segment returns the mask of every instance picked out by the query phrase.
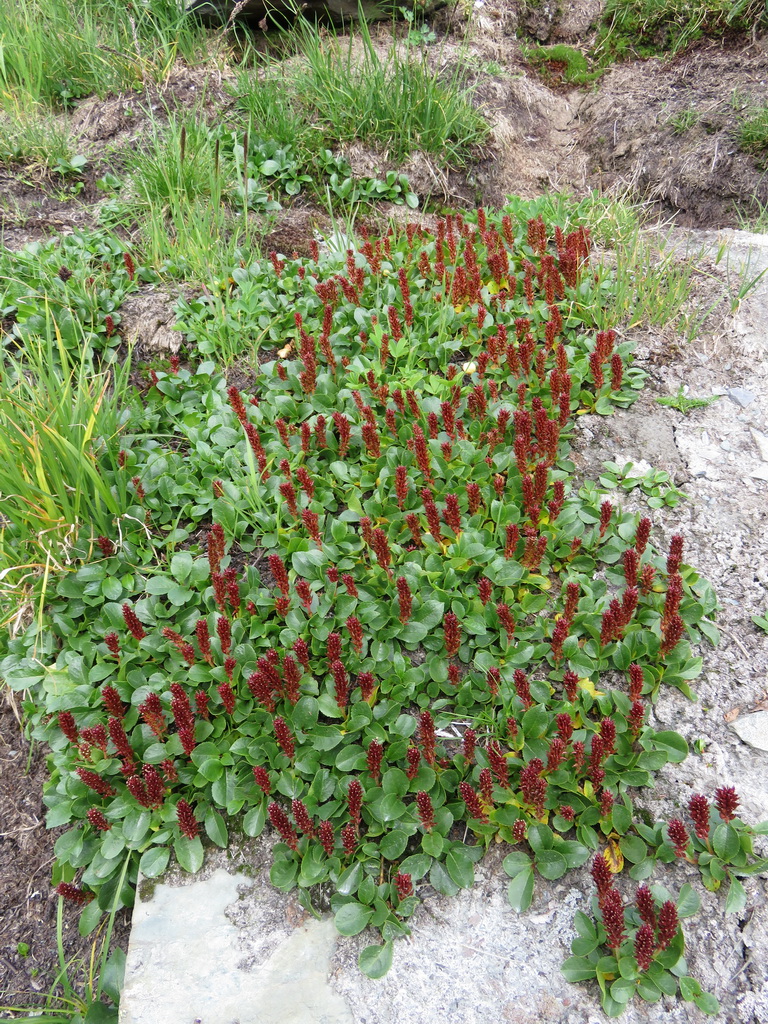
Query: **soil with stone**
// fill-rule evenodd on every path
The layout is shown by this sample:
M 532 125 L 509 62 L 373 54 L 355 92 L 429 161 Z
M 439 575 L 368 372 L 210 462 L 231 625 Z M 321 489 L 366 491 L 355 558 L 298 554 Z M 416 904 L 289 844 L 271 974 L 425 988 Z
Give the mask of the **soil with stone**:
M 635 332 L 636 357 L 650 378 L 636 405 L 607 419 L 588 415 L 579 420 L 575 457 L 581 476 L 595 480 L 605 461 L 647 463 L 668 471 L 687 498 L 675 509 L 651 513 L 659 541 L 681 531 L 686 537 L 686 559 L 717 587 L 721 645 L 703 649 L 704 673 L 695 684 L 695 704 L 676 692 L 662 694 L 651 724 L 680 731 L 693 747 L 687 761 L 659 771 L 655 790 L 642 796 L 654 818 L 675 815 L 694 791 L 711 794 L 718 785 L 736 785 L 746 822 L 768 819 L 768 728 L 749 746 L 735 731 L 768 706 L 768 637 L 750 619 L 768 609 L 768 284 L 765 278 L 733 314 L 723 305 L 693 341 L 682 343 L 667 331 Z M 596 187 L 651 199 L 682 228 L 732 228 L 768 200 L 768 175 L 733 142 L 741 103 L 766 99 L 768 45 L 764 39 L 700 43 L 670 61 L 659 59 L 618 65 L 589 90 L 572 89 L 533 71 L 524 61 L 516 31 L 524 28 L 542 42 L 588 43 L 600 2 L 572 3 L 564 14 L 548 14 L 560 5 L 541 4 L 536 17 L 521 14 L 522 4 L 484 0 L 468 19 L 455 5 L 434 20 L 441 37 L 430 59 L 466 65 L 494 130 L 492 140 L 468 172 L 446 172 L 419 153 L 403 168 L 422 199 L 447 204 L 502 203 L 507 195 L 535 196 L 548 189 L 584 193 Z M 553 884 L 538 879 L 533 908 L 520 919 L 509 908 L 497 849 L 479 867 L 476 887 L 450 900 L 424 889 L 411 940 L 397 944 L 394 968 L 383 982 L 371 982 L 358 972 L 355 957 L 369 936 L 338 940 L 331 962 L 331 985 L 345 1000 L 355 1024 L 514 1022 L 601 1022 L 592 988 L 567 985 L 558 969 L 569 951 L 573 911 L 587 908 L 591 886 L 586 867 Z M 49 884 L 56 830 L 45 831 L 41 790 L 45 775 L 45 752 L 24 739 L 9 695 L 0 705 L 0 1004 L 33 1002 L 56 977 L 56 899 Z M 43 237 L 97 224 L 97 177 L 120 164 L 120 151 L 139 143 L 148 126 L 143 106 L 193 107 L 200 99 L 205 73 L 179 66 L 164 90 L 82 102 L 71 116 L 92 169 L 79 195 L 69 194 L 67 184 L 22 168 L 0 169 L 0 238 L 11 249 Z M 727 1024 L 768 1024 L 768 897 L 763 879 L 746 878 L 747 906 L 740 914 L 723 917 L 723 896 L 702 889 L 703 910 L 687 927 L 690 972 L 719 997 Z M 153 293 L 124 319 L 147 354 L 168 347 L 171 295 Z M 251 887 L 260 900 L 249 921 L 286 934 L 304 918 L 300 906 L 269 887 L 261 867 Z M 287 253 L 304 251 L 323 211 L 304 207 L 287 212 L 271 231 L 269 246 Z M 690 1004 L 666 1000 L 657 1006 L 633 1005 L 622 1020 L 698 1022 L 706 1018 Z M 768 238 L 729 232 L 734 269 L 753 248 L 752 274 L 768 266 Z M 77 934 L 77 911 L 67 907 L 63 920 L 66 959 L 89 956 L 92 941 Z M 720 396 L 715 403 L 686 415 L 654 401 L 676 393 L 682 384 L 692 396 Z M 356 174 L 389 169 L 385 157 L 356 144 L 345 151 Z M 701 281 L 728 292 L 722 264 L 701 263 Z M 679 862 L 666 868 L 664 881 L 674 889 L 697 874 Z M 225 73 L 207 86 L 212 111 L 226 108 Z M 676 135 L 673 119 L 691 108 L 699 115 L 689 131 Z M 718 236 L 697 231 L 687 244 L 717 250 Z M 619 499 L 628 508 L 647 509 L 638 489 Z M 115 941 L 126 949 L 128 921 L 119 919 Z M 377 44 L 387 45 L 389 28 L 377 27 Z M 243 960 L 254 940 L 243 933 Z

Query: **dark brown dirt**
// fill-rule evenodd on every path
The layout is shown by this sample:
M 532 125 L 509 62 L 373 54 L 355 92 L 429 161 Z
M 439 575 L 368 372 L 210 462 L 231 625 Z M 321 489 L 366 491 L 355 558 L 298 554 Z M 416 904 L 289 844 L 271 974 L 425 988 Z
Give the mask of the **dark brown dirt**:
M 21 709 L 7 690 L 0 700 L 0 876 L 2 883 L 0 902 L 0 1018 L 4 1018 L 7 1007 L 32 1007 L 44 1004 L 46 994 L 53 988 L 59 970 L 56 930 L 58 900 L 51 882 L 55 840 L 65 831 L 64 827 L 48 830 L 44 826 L 46 810 L 42 798 L 42 790 L 47 774 L 44 748 L 25 739 L 20 725 Z M 73 962 L 68 975 L 76 991 L 81 991 L 82 974 L 77 965 L 79 961 L 89 962 L 94 940 L 100 933 L 82 939 L 78 932 L 78 907 L 64 903 L 63 934 L 66 959 Z M 130 926 L 129 914 L 125 911 L 116 918 L 112 944 L 126 950 Z

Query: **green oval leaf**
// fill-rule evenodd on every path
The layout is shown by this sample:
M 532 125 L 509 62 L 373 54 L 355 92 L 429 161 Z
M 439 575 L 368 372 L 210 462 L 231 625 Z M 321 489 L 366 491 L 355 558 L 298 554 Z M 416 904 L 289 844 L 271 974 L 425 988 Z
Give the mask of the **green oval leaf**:
M 393 942 L 386 942 L 382 945 L 372 945 L 364 948 L 358 958 L 358 964 L 361 972 L 371 979 L 381 979 L 389 970 L 392 964 L 393 954 Z
M 354 901 L 346 904 L 340 908 L 335 915 L 334 922 L 338 932 L 346 936 L 353 936 L 358 934 L 367 926 L 372 914 L 372 909 L 358 902 Z

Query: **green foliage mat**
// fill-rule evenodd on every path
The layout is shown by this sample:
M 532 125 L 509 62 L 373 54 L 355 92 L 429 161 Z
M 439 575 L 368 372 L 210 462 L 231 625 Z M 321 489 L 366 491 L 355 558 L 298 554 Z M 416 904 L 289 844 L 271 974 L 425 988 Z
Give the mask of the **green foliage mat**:
M 536 874 L 554 880 L 603 849 L 639 881 L 676 852 L 663 829 L 634 824 L 631 794 L 666 763 L 684 760 L 688 747 L 680 735 L 647 725 L 647 710 L 665 683 L 684 691 L 701 670 L 689 642 L 715 637 L 713 589 L 684 561 L 681 536 L 664 555 L 650 539 L 651 522 L 619 511 L 592 484 L 575 485 L 567 444 L 577 414 L 631 404 L 644 378 L 613 331 L 594 331 L 607 278 L 592 267 L 589 230 L 553 231 L 527 204 L 502 216 L 447 217 L 434 236 L 415 226 L 300 260 L 273 259 L 233 270 L 231 279 L 178 310 L 187 337 L 212 352 L 220 331 L 246 355 L 263 348 L 252 392 L 229 388 L 212 363 L 152 373 L 153 388 L 134 408 L 117 458 L 134 497 L 108 537 L 78 539 L 82 564 L 59 579 L 44 629 L 16 639 L 0 668 L 13 689 L 29 691 L 34 735 L 51 746 L 48 826 L 73 824 L 56 842 L 57 876 L 70 896 L 86 901 L 81 927 L 88 931 L 115 902 L 129 904 L 138 872 L 157 878 L 174 857 L 189 872 L 203 864 L 202 833 L 223 848 L 233 832 L 257 837 L 269 820 L 277 833 L 271 882 L 310 904 L 315 887 L 326 886 L 339 930 L 346 935 L 377 927 L 385 944 L 364 950 L 360 967 L 374 978 L 384 973 L 426 883 L 446 895 L 473 884 L 474 865 L 494 838 L 515 846 L 505 862 L 513 907 L 529 906 Z M 712 887 L 747 864 L 747 833 L 739 847 L 710 854 L 721 865 Z M 607 1007 L 623 1006 L 638 984 L 637 972 Z M 121 892 L 117 884 L 127 851 L 131 863 Z M 591 955 L 607 934 L 593 926 Z

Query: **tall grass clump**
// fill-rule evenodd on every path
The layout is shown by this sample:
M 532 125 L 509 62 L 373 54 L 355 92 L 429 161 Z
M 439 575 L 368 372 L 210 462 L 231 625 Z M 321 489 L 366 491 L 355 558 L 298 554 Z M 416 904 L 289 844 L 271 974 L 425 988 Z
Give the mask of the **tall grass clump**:
M 87 525 L 95 535 L 112 530 L 114 520 L 125 510 L 127 481 L 119 469 L 119 437 L 125 418 L 120 406 L 129 386 L 130 359 L 110 370 L 94 372 L 91 358 L 84 346 L 82 357 L 71 354 L 63 343 L 54 321 L 45 338 L 27 338 L 22 356 L 4 352 L 0 390 L 0 495 L 3 510 L 2 549 L 10 556 L 27 565 L 61 564 L 80 527 Z
M 461 69 L 444 77 L 430 68 L 425 54 L 393 46 L 383 58 L 375 47 L 366 23 L 362 22 L 358 34 L 351 37 L 346 50 L 335 37 L 322 37 L 315 28 L 302 23 L 297 30 L 300 47 L 306 62 L 296 75 L 296 92 L 319 125 L 328 127 L 340 142 L 357 139 L 386 149 L 390 157 L 401 160 L 416 150 L 422 150 L 449 164 L 465 164 L 472 150 L 488 137 L 488 127 L 479 111 L 472 106 Z
M 161 267 L 172 276 L 185 276 L 197 280 L 209 280 L 232 262 L 239 247 L 249 240 L 248 198 L 249 192 L 247 176 L 229 148 L 221 145 L 221 134 L 205 125 L 200 112 L 185 115 L 172 115 L 162 129 L 155 124 L 144 148 L 136 152 L 127 168 L 130 181 L 126 199 L 117 204 L 117 217 L 133 224 L 137 234 L 136 241 L 149 265 Z M 247 147 L 247 132 L 243 144 Z
M 204 35 L 194 21 L 185 17 L 183 9 L 172 0 L 153 0 L 141 5 L 124 4 L 115 0 L 29 0 L 18 4 L 4 4 L 0 10 L 0 104 L 8 111 L 28 111 L 38 105 L 64 106 L 81 97 L 140 86 L 146 80 L 163 81 L 178 56 L 192 61 L 202 53 Z

